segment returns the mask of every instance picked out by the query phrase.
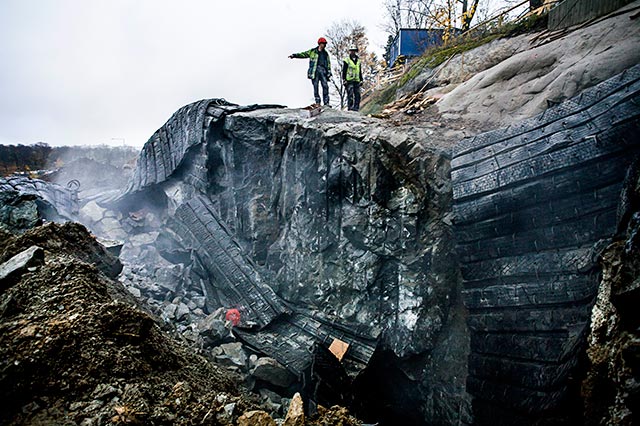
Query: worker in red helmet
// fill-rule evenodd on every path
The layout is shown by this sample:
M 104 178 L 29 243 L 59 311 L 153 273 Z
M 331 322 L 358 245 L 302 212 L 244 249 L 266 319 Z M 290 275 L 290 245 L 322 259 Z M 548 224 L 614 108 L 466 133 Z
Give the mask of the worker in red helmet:
M 331 66 L 329 54 L 326 49 L 327 40 L 321 36 L 318 40 L 318 46 L 306 51 L 289 55 L 289 59 L 298 58 L 309 58 L 308 78 L 312 81 L 314 92 L 315 103 L 319 105 L 321 101 L 319 91 L 319 85 L 321 85 L 323 94 L 322 99 L 324 105 L 330 107 L 329 89 L 328 82 L 331 78 Z

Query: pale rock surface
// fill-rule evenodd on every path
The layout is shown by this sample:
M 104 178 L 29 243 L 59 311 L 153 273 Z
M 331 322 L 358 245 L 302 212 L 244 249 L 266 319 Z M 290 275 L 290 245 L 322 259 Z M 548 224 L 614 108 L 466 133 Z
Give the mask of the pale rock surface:
M 445 95 L 436 104 L 439 111 L 445 118 L 477 122 L 484 129 L 504 127 L 516 121 L 536 115 L 548 108 L 550 102 L 555 103 L 571 98 L 586 89 L 606 80 L 640 62 L 640 20 L 628 18 L 631 12 L 619 15 L 576 30 L 561 38 L 547 43 L 544 37 L 534 40 L 535 35 L 521 36 L 500 43 L 514 43 L 513 52 L 519 52 L 475 75 Z M 532 48 L 520 52 L 523 41 L 528 40 Z M 452 74 L 451 81 L 458 81 L 453 72 L 443 71 L 444 75 Z M 640 0 L 627 6 L 628 10 L 640 5 Z M 483 50 L 475 49 L 480 56 L 485 56 Z M 466 55 L 468 61 L 476 53 L 470 53 Z M 453 60 L 450 67 L 456 67 Z

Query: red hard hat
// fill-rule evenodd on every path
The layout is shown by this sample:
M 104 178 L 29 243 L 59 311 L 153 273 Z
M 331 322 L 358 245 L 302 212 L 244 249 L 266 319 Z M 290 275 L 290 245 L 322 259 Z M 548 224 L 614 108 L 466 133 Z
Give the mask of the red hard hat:
M 318 40 L 318 44 L 325 43 L 323 44 L 327 44 L 327 40 L 323 37 L 320 37 Z

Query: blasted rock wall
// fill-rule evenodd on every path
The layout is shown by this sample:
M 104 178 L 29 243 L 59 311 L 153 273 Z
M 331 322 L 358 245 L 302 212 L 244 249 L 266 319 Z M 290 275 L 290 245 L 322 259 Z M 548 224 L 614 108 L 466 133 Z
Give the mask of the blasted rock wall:
M 272 286 L 281 297 L 293 304 L 315 310 L 348 323 L 372 326 L 382 332 L 383 345 L 402 357 L 432 349 L 434 339 L 446 318 L 448 297 L 455 287 L 455 264 L 452 254 L 453 246 L 443 219 L 449 209 L 448 160 L 444 150 L 426 147 L 425 135 L 418 129 L 394 129 L 337 114 L 306 123 L 294 116 L 267 110 L 229 116 L 225 122 L 222 137 L 208 145 L 213 189 L 209 195 L 218 208 L 220 217 L 246 245 L 247 252 L 257 265 L 261 265 Z
M 536 117 L 464 141 L 456 147 L 452 162 L 455 226 L 464 284 L 463 296 L 470 313 L 468 323 L 471 330 L 468 389 L 474 396 L 474 413 L 477 424 L 489 424 L 557 420 L 571 423 L 580 422 L 582 408 L 578 395 L 589 320 L 599 279 L 597 256 L 616 232 L 621 191 L 627 169 L 640 150 L 640 65 L 627 71 Z
M 186 153 L 196 146 L 201 146 L 207 138 L 211 124 L 216 122 L 227 114 L 242 111 L 250 111 L 254 109 L 269 107 L 269 105 L 259 105 L 241 106 L 227 102 L 223 99 L 205 99 L 185 106 L 176 111 L 168 121 L 159 129 L 155 132 L 144 146 L 138 158 L 133 176 L 129 183 L 125 192 L 130 193 L 135 192 L 165 181 L 189 158 Z M 206 176 L 196 173 L 190 175 L 196 179 L 191 182 L 201 190 L 207 187 Z

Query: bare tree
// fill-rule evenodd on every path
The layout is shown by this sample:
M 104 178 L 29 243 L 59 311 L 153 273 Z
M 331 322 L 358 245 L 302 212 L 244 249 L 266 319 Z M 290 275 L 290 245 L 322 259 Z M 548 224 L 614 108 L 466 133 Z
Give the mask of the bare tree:
M 331 82 L 332 87 L 335 93 L 340 99 L 340 108 L 344 108 L 346 104 L 346 88 L 341 77 L 342 72 L 343 60 L 349 53 L 349 49 L 352 45 L 357 47 L 364 79 L 363 86 L 363 90 L 366 90 L 366 86 L 371 83 L 374 74 L 377 72 L 381 65 L 375 54 L 368 51 L 368 39 L 366 35 L 365 27 L 357 21 L 353 20 L 343 20 L 332 23 L 326 32 L 326 36 L 329 42 L 327 46 L 328 51 L 332 57 L 332 72 L 333 78 Z
M 394 37 L 401 28 L 436 28 L 445 29 L 448 34 L 459 27 L 463 32 L 469 28 L 479 4 L 480 0 L 385 0 L 384 5 L 386 16 L 384 30 Z

